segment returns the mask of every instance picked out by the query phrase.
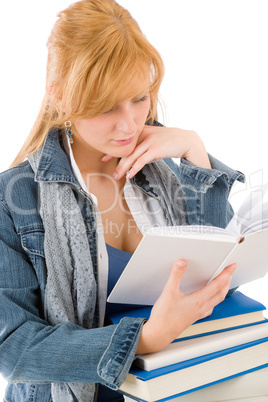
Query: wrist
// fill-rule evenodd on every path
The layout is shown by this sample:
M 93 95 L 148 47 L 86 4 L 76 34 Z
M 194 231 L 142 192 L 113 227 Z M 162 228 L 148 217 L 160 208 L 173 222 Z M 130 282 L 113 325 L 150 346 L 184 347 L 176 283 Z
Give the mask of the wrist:
M 203 142 L 196 132 L 192 131 L 189 133 L 188 140 L 187 148 L 186 150 L 182 157 L 183 158 L 189 162 L 197 166 L 208 169 L 211 169 L 211 166 L 210 161 Z
M 136 354 L 142 354 L 151 353 L 159 351 L 169 345 L 173 340 L 167 333 L 166 331 L 162 331 L 161 325 L 159 325 L 155 329 L 148 320 L 142 327 L 138 344 L 136 351 Z

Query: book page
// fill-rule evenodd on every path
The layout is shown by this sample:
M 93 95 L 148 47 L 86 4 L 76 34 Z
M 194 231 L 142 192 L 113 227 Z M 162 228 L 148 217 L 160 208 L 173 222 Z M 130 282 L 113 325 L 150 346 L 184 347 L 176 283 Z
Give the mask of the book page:
M 268 229 L 265 229 L 259 232 L 248 234 L 244 239 L 243 242 L 238 244 L 227 260 L 224 261 L 224 265 L 226 266 L 236 262 L 238 266 L 233 275 L 231 283 L 231 288 L 247 283 L 262 277 L 268 272 Z
M 209 240 L 220 240 L 225 241 L 225 237 L 229 235 L 230 239 L 226 239 L 226 241 L 235 240 L 237 238 L 232 231 L 223 228 L 211 226 L 201 225 L 182 225 L 180 226 L 175 226 L 153 227 L 149 228 L 146 232 L 146 234 L 160 236 L 170 236 L 197 239 L 203 238 Z
M 236 238 L 231 238 L 228 236 L 223 236 L 221 241 L 215 238 L 210 240 L 200 237 L 197 240 L 186 237 L 162 236 L 155 236 L 146 234 L 143 238 L 112 291 L 108 299 L 109 302 L 148 305 L 153 305 L 161 293 L 169 277 L 173 264 L 179 259 L 185 259 L 187 262 L 187 268 L 181 283 L 181 290 L 187 294 L 204 286 L 221 263 L 236 245 Z
M 256 188 L 256 190 L 250 192 L 250 193 L 235 213 L 231 221 L 227 226 L 227 230 L 237 234 L 237 236 L 241 235 L 245 235 L 253 232 L 262 230 L 268 227 L 268 184 L 263 185 L 263 186 Z

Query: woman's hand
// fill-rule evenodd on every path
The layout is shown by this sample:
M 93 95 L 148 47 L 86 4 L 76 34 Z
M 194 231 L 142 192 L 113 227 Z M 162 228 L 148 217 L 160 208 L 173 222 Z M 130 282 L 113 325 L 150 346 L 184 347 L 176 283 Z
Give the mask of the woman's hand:
M 208 284 L 204 287 L 188 295 L 181 292 L 180 288 L 180 284 L 187 265 L 184 260 L 179 260 L 174 264 L 169 278 L 160 296 L 153 307 L 149 320 L 143 325 L 136 353 L 139 354 L 155 352 L 160 350 L 168 345 L 175 339 L 189 326 L 196 321 L 211 314 L 214 307 L 224 299 L 229 289 L 232 275 L 237 265 L 233 264 L 227 267 L 224 271 Z
M 144 165 L 159 159 L 168 158 L 183 158 L 196 165 L 205 168 L 211 168 L 211 167 L 207 153 L 203 143 L 199 136 L 193 131 L 184 130 L 176 128 L 161 127 L 155 126 L 145 126 L 140 136 L 136 147 L 132 153 L 126 157 L 122 158 L 116 168 L 114 174 L 114 178 L 118 180 L 123 177 L 127 172 L 127 178 L 132 178 Z M 106 162 L 112 159 L 113 156 L 105 155 L 102 160 Z

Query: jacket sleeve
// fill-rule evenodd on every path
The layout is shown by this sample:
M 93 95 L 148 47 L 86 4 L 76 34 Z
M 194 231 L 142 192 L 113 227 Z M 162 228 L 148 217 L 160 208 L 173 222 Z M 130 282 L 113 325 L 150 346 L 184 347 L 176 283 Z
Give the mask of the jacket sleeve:
M 210 161 L 212 168 L 207 169 L 196 166 L 182 158 L 179 166 L 175 164 L 173 160 L 169 159 L 165 159 L 165 161 L 178 177 L 181 183 L 186 199 L 187 209 L 189 224 L 194 225 L 211 225 L 225 228 L 229 222 L 233 215 L 233 210 L 228 199 L 233 183 L 237 180 L 241 182 L 246 181 L 243 173 L 230 168 L 209 154 Z
M 144 319 L 140 318 L 135 319 L 125 318 L 118 324 L 105 327 L 88 330 L 68 322 L 59 324 L 54 327 L 49 325 L 40 314 L 40 292 L 38 280 L 33 267 L 20 243 L 20 238 L 17 233 L 10 213 L 0 193 L 0 302 L 1 309 L 0 318 L 0 371 L 7 381 L 23 383 L 80 382 L 102 383 L 113 389 L 117 389 L 125 379 L 134 358 L 140 332 Z

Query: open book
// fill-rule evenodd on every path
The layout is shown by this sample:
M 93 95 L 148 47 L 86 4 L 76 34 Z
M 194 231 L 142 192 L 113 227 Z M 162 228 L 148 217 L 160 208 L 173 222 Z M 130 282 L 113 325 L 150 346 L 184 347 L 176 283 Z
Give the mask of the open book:
M 108 302 L 115 303 L 124 303 L 148 305 L 153 305 L 162 292 L 163 288 L 169 277 L 172 266 L 177 259 L 185 259 L 187 263 L 187 268 L 181 283 L 181 290 L 187 294 L 200 288 L 217 276 L 224 268 L 233 263 L 238 263 L 238 267 L 235 271 L 232 278 L 231 287 L 236 287 L 264 276 L 268 271 L 268 203 L 265 199 L 268 194 L 268 184 L 258 189 L 247 197 L 230 222 L 226 229 L 209 226 L 181 226 L 152 228 L 145 234 L 108 298 Z

